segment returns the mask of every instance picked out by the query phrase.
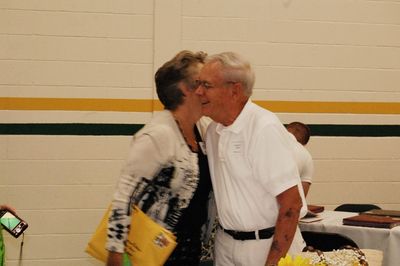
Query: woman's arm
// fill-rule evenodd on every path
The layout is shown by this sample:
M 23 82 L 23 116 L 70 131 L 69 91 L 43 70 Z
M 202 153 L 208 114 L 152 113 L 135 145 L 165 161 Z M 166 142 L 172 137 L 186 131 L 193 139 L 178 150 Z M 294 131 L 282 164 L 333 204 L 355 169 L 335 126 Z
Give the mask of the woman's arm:
M 107 263 L 106 265 L 109 266 L 121 266 L 123 261 L 123 255 L 122 253 L 114 252 L 109 252 Z

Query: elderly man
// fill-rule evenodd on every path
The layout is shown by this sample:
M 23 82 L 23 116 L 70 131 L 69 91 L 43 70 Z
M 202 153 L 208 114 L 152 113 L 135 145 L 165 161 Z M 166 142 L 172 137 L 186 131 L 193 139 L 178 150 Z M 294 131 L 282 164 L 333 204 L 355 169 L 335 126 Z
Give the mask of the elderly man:
M 201 97 L 203 114 L 210 117 L 215 121 L 208 128 L 206 139 L 206 146 L 220 225 L 215 241 L 215 261 L 217 266 L 237 265 L 248 266 L 275 265 L 287 253 L 296 253 L 301 251 L 305 244 L 300 240 L 293 241 L 295 235 L 301 234 L 296 230 L 301 210 L 306 212 L 304 197 L 297 167 L 290 150 L 291 140 L 284 126 L 273 113 L 254 104 L 250 99 L 255 78 L 250 64 L 236 53 L 226 52 L 208 57 L 200 75 L 196 92 Z

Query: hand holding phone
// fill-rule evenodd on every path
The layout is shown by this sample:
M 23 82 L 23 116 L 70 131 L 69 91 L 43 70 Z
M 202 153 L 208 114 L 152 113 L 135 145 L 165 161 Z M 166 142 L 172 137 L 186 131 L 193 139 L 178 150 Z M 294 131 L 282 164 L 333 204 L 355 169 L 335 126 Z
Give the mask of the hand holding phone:
M 5 229 L 7 231 L 13 236 L 17 238 L 25 231 L 28 226 L 27 222 L 26 222 L 16 215 L 7 210 L 0 210 L 0 222 L 1 224 Z

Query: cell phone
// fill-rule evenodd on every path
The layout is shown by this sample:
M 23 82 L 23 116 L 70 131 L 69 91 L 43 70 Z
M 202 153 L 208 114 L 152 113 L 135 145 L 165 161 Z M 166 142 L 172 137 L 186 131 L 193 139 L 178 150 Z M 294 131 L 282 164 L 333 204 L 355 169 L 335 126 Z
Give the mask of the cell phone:
M 28 225 L 28 223 L 16 215 L 7 210 L 1 210 L 0 213 L 0 222 L 4 229 L 10 233 L 13 237 L 17 238 L 27 229 Z

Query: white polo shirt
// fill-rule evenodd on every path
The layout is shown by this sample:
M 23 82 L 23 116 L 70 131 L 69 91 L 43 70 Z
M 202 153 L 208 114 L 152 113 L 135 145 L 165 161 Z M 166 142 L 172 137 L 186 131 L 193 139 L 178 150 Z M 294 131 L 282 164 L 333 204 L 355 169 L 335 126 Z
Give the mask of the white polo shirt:
M 276 196 L 288 189 L 296 185 L 300 186 L 299 193 L 303 194 L 297 167 L 290 150 L 290 139 L 286 130 L 275 114 L 256 105 L 249 100 L 242 111 L 233 124 L 228 127 L 212 122 L 207 131 L 206 145 L 211 175 L 220 223 L 226 229 L 245 231 L 252 231 L 274 226 L 276 222 L 278 213 L 278 207 Z M 303 196 L 303 206 L 306 204 Z
M 308 150 L 300 143 L 298 142 L 293 134 L 289 133 L 288 133 L 291 137 L 293 140 L 293 147 L 292 147 L 295 160 L 296 160 L 300 176 L 301 181 L 304 182 L 312 183 L 312 175 L 313 177 L 314 167 L 312 157 Z

